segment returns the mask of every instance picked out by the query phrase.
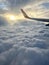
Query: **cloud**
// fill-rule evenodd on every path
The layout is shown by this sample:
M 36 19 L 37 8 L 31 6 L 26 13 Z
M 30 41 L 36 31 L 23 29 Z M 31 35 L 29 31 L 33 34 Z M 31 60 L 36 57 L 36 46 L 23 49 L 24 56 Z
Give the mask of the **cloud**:
M 6 1 L 2 1 L 5 5 L 6 3 L 6 8 L 9 10 L 4 12 L 6 12 L 10 11 L 11 13 L 11 11 L 17 14 L 17 15 L 21 13 L 20 10 L 22 8 L 26 10 L 26 12 L 30 12 L 28 14 L 33 17 L 44 18 L 49 18 L 49 14 L 48 16 L 49 12 L 49 6 L 48 8 L 49 4 L 49 1 L 47 0 L 48 1 L 44 0 L 26 0 L 28 1 L 24 0 L 4 0 Z
M 27 13 L 33 17 L 44 18 L 45 17 L 46 18 L 47 17 L 48 19 L 49 14 L 48 16 L 49 10 L 48 6 L 46 6 L 48 2 L 49 4 L 49 1 L 47 0 L 47 3 L 45 0 L 41 1 L 43 0 L 39 1 L 38 3 L 38 1 L 31 6 L 31 4 L 29 7 L 29 4 L 26 8 L 29 13 Z M 34 5 L 34 6 L 33 7 L 33 5 Z
M 24 0 L 17 0 L 13 1 L 15 0 L 9 0 L 11 1 L 7 0 L 10 4 L 11 11 L 12 9 L 16 12 L 19 12 L 18 9 L 20 10 L 20 8 L 23 8 L 29 12 L 30 14 L 29 15 L 36 17 L 41 17 L 39 18 L 44 17 L 46 18 L 47 16 L 47 19 L 49 15 L 46 13 L 49 13 L 49 6 L 48 8 L 49 4 L 49 1 L 47 0 L 48 1 L 44 0 L 26 0 L 28 1 Z M 30 13 L 30 12 L 31 12 L 32 13 Z
M 8 23 L 6 19 L 2 16 L 0 16 L 0 26 L 8 25 Z
M 11 26 L 1 27 L 0 32 L 0 65 L 49 65 L 49 35 L 48 31 L 49 33 L 49 28 L 48 27 L 44 27 L 44 25 L 41 25 L 43 24 L 39 22 L 37 23 L 34 21 L 35 22 L 31 21 L 26 20 L 28 21 L 24 20 L 26 21 L 22 20 L 21 22 L 16 24 L 12 27 Z

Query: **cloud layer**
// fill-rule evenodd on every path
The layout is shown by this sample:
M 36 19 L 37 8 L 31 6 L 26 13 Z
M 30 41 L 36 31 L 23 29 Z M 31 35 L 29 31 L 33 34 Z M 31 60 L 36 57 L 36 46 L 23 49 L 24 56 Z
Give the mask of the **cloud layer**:
M 17 23 L 13 26 L 12 27 L 8 26 L 4 27 L 5 28 L 1 27 L 0 28 L 0 65 L 49 65 L 49 27 L 45 27 L 44 24 L 43 24 L 39 22 L 35 23 L 37 22 L 33 21 L 35 22 L 31 21 L 26 21 L 28 20 L 24 21 L 21 20 L 21 22 Z

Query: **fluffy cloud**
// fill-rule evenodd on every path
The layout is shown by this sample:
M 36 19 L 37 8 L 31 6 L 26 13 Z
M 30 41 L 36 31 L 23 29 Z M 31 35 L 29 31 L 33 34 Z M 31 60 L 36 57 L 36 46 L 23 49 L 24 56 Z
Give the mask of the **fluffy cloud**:
M 15 24 L 12 28 L 11 26 L 7 26 L 3 28 L 4 27 L 1 27 L 0 32 L 0 65 L 49 65 L 49 28 L 44 26 L 43 24 L 39 22 L 37 23 L 34 21 L 35 22 L 31 21 L 20 21 L 22 22 Z

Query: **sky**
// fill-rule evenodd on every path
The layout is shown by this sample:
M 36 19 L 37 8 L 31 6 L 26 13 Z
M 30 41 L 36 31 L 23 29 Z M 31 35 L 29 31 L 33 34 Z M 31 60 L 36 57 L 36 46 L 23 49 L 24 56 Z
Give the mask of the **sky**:
M 3 13 L 5 13 L 10 12 L 11 14 L 11 12 L 17 15 L 18 17 L 18 13 L 20 16 L 21 12 L 20 9 L 23 8 L 27 13 L 29 15 L 33 17 L 43 18 L 46 17 L 44 18 L 49 18 L 49 0 L 0 0 L 0 14 Z

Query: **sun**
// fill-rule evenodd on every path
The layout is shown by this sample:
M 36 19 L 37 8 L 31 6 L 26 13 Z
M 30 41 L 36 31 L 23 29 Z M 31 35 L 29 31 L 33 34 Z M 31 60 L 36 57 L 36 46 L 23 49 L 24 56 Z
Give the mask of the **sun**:
M 6 15 L 7 19 L 13 21 L 17 20 L 16 19 L 16 16 L 14 15 L 8 14 L 10 15 Z
M 16 15 L 17 14 L 6 13 L 2 16 L 4 16 L 8 23 L 13 24 L 17 22 L 19 22 L 20 19 L 21 21 L 24 17 L 20 14 Z
M 9 21 L 16 21 L 17 19 L 16 15 L 8 14 L 9 13 L 5 14 L 4 13 L 5 18 Z
M 17 18 L 13 15 L 10 15 L 9 18 L 11 21 L 15 21 L 16 19 Z

